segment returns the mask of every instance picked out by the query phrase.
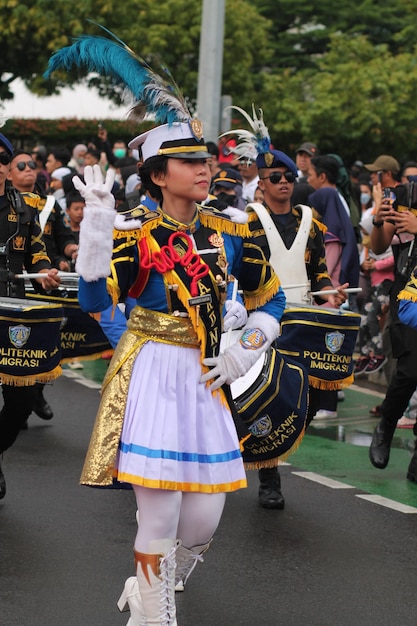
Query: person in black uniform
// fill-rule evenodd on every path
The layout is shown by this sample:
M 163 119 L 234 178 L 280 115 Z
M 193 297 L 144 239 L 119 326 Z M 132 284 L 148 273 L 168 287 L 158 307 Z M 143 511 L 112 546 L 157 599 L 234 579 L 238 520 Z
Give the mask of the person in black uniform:
M 396 371 L 389 385 L 380 409 L 382 416 L 374 431 L 369 451 L 370 460 L 373 466 L 382 470 L 388 466 L 392 441 L 398 421 L 402 416 L 417 386 L 417 330 L 402 323 L 398 316 L 399 303 L 397 297 L 404 289 L 417 262 L 417 246 L 415 245 L 417 233 L 417 202 L 413 183 L 388 187 L 385 181 L 387 170 L 392 171 L 397 161 L 388 155 L 381 155 L 375 162 L 382 169 L 382 184 L 378 182 L 374 187 L 375 213 L 373 217 L 373 228 L 371 234 L 371 248 L 377 254 L 383 251 L 383 246 L 390 244 L 395 233 L 400 241 L 392 246 L 395 261 L 394 282 L 390 291 L 390 305 L 391 323 L 389 328 L 393 350 L 393 357 L 397 359 Z M 417 484 L 417 446 L 407 471 L 407 479 Z M 374 164 L 364 166 L 374 173 Z M 390 196 L 382 195 L 386 188 L 390 191 Z
M 0 133 L 0 296 L 21 298 L 25 296 L 24 280 L 12 281 L 11 274 L 20 274 L 24 267 L 28 272 L 45 273 L 45 278 L 37 280 L 45 291 L 58 288 L 60 281 L 58 270 L 52 269 L 42 237 L 37 211 L 26 204 L 18 191 L 13 187 L 8 179 L 13 152 L 13 147 L 7 137 Z M 12 446 L 32 410 L 34 403 L 34 386 L 17 386 L 2 384 L 4 405 L 0 412 L 0 454 Z M 6 495 L 6 482 L 0 466 L 0 500 Z
M 71 271 L 71 263 L 75 258 L 78 250 L 78 246 L 74 236 L 67 223 L 65 214 L 58 202 L 51 196 L 45 196 L 37 186 L 37 174 L 36 165 L 33 160 L 30 153 L 23 151 L 15 151 L 10 166 L 8 177 L 12 184 L 22 195 L 26 204 L 38 210 L 40 222 L 47 253 L 52 265 L 62 271 Z M 53 411 L 43 394 L 44 384 L 37 382 L 34 412 L 42 419 L 49 420 L 53 418 Z

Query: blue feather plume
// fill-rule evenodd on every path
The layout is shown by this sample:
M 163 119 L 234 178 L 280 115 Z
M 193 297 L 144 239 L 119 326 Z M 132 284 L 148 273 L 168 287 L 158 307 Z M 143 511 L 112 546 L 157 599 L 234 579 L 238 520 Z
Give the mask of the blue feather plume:
M 97 36 L 79 36 L 72 45 L 63 48 L 54 53 L 50 59 L 44 77 L 48 78 L 58 69 L 70 70 L 72 66 L 83 67 L 89 72 L 96 72 L 102 76 L 111 78 L 117 86 L 121 86 L 130 93 L 134 101 L 134 105 L 129 116 L 138 121 L 142 120 L 147 113 L 153 114 L 158 124 L 171 124 L 177 121 L 188 121 L 191 116 L 184 99 L 168 70 L 163 70 L 167 77 L 165 78 L 152 69 L 149 64 L 109 31 L 105 30 L 112 35 L 116 41 Z

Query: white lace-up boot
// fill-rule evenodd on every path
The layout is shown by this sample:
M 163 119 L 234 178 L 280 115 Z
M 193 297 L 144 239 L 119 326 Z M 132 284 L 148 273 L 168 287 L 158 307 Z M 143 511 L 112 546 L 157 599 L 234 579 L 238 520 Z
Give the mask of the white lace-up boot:
M 204 561 L 203 555 L 208 549 L 212 541 L 212 538 L 208 543 L 193 547 L 189 549 L 179 544 L 176 554 L 175 588 L 175 591 L 183 591 L 189 577 L 198 563 Z
M 127 626 L 141 626 L 145 625 L 143 610 L 139 590 L 137 577 L 133 576 L 126 580 L 123 591 L 117 604 L 120 611 L 130 610 L 131 614 Z
M 180 543 L 171 539 L 152 540 L 149 544 L 150 554 L 135 552 L 135 560 L 137 568 L 137 578 L 144 619 L 143 626 L 177 626 L 175 600 L 175 583 L 176 551 Z

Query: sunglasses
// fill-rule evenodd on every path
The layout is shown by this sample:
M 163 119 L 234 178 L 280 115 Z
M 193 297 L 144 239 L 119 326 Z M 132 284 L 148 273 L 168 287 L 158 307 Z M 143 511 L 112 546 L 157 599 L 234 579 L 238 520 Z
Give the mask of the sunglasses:
M 0 152 L 0 164 L 5 165 L 9 165 L 12 159 L 12 158 L 10 154 L 6 152 Z
M 272 184 L 278 184 L 282 179 L 283 176 L 287 182 L 290 183 L 294 183 L 296 179 L 296 175 L 292 172 L 291 171 L 287 171 L 283 173 L 281 172 L 273 172 L 267 176 L 261 179 L 262 180 L 269 179 Z
M 21 161 L 16 164 L 15 168 L 22 172 L 26 169 L 26 166 L 30 169 L 34 170 L 37 169 L 37 165 L 36 164 L 33 160 L 28 160 L 30 161 L 24 161 L 26 162 Z

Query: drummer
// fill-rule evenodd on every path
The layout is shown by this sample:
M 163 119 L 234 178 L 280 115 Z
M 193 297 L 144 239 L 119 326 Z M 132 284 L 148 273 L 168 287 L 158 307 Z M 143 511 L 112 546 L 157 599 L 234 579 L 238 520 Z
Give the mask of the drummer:
M 58 288 L 60 281 L 57 269 L 51 269 L 51 264 L 43 241 L 37 212 L 27 205 L 20 194 L 11 184 L 8 177 L 14 152 L 12 143 L 0 132 L 0 296 L 25 297 L 24 281 L 12 281 L 11 273 L 20 275 L 25 267 L 27 271 L 45 274 L 45 278 L 37 279 L 41 287 L 47 291 Z M 34 399 L 34 386 L 17 386 L 2 384 L 4 405 L 0 413 L 0 454 L 10 447 L 16 439 L 21 428 L 25 423 L 32 410 Z M 6 495 L 5 479 L 0 466 L 0 500 Z
M 263 204 L 266 208 L 279 235 L 280 254 L 270 256 L 274 251 L 270 250 L 261 222 L 253 214 L 250 224 L 253 233 L 259 233 L 258 242 L 280 278 L 288 302 L 305 302 L 309 291 L 322 291 L 321 297 L 315 299 L 317 304 L 328 302 L 331 307 L 338 308 L 346 299 L 345 288 L 349 285 L 345 284 L 337 288 L 338 294 L 326 295 L 325 291 L 334 289 L 327 269 L 324 242 L 324 226 L 313 218 L 310 207 L 299 205 L 293 206 L 292 201 L 297 173 L 297 166 L 290 157 L 282 151 L 269 148 L 270 144 L 267 127 L 263 124 L 257 124 L 255 113 L 251 125 L 254 131 L 257 125 L 264 129 L 263 141 L 258 139 L 254 133 L 250 141 L 246 143 L 247 153 L 252 154 L 254 145 L 257 151 L 256 161 L 259 177 L 258 185 L 264 196 Z M 260 487 L 259 492 L 259 505 L 265 508 L 283 509 L 286 503 L 281 492 L 281 482 L 278 469 L 274 467 L 259 470 Z M 307 420 L 307 426 L 319 408 L 318 390 L 309 387 L 309 406 Z M 241 142 L 240 147 L 241 158 L 245 159 L 245 142 Z M 247 140 L 248 134 L 238 130 L 233 132 Z M 304 285 L 306 288 L 291 289 L 290 284 Z M 285 280 L 290 268 L 292 272 L 291 281 Z M 249 116 L 243 112 L 249 121 Z

